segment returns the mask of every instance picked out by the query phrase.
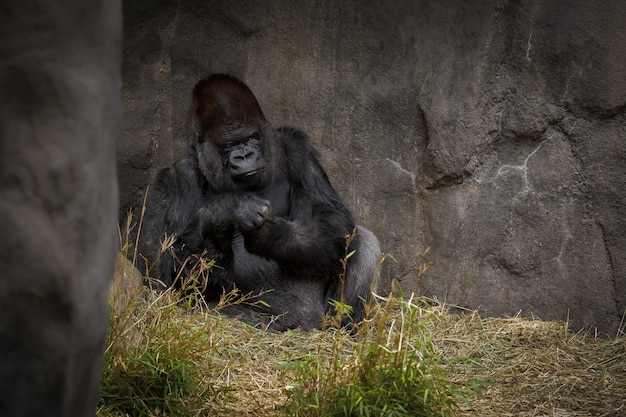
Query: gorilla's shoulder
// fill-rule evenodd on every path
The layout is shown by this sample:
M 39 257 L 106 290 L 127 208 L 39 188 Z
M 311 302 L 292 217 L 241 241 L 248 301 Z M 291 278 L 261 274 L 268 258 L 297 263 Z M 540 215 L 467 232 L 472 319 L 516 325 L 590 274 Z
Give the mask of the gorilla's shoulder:
M 278 135 L 283 148 L 290 173 L 290 178 L 312 186 L 311 184 L 321 180 L 324 184 L 328 182 L 326 174 L 320 163 L 319 153 L 312 143 L 308 135 L 303 131 L 294 127 L 282 127 L 277 129 Z
M 317 158 L 317 152 L 312 143 L 307 133 L 297 128 L 289 126 L 285 126 L 276 129 L 280 141 L 286 153 L 287 158 L 306 159 L 310 157 Z
M 290 144 L 297 147 L 297 146 L 308 145 L 310 140 L 308 135 L 305 132 L 298 128 L 290 126 L 284 126 L 276 129 L 279 137 L 283 143 Z
M 179 186 L 183 184 L 191 184 L 196 185 L 201 175 L 198 164 L 197 159 L 191 157 L 187 157 L 168 167 L 163 168 L 157 172 L 155 180 L 159 183 L 167 184 L 173 186 Z

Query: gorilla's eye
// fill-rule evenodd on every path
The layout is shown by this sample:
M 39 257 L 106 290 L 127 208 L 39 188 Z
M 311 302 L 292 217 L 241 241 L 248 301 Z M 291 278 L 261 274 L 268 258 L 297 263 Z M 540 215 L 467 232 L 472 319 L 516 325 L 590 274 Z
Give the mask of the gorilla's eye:
M 233 140 L 225 143 L 217 144 L 217 145 L 223 153 L 227 154 L 231 152 L 236 148 L 242 146 L 253 146 L 260 147 L 259 134 L 255 132 L 238 140 Z

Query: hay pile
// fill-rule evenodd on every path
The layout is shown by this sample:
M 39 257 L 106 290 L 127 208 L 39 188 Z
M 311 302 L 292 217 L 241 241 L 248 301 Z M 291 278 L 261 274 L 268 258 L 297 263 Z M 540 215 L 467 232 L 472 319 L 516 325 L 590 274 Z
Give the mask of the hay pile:
M 466 385 L 475 379 L 487 383 L 481 398 L 472 399 L 471 404 L 461 403 L 456 416 L 626 416 L 626 337 L 605 341 L 570 333 L 565 324 L 518 317 L 508 318 L 482 318 L 474 312 L 458 315 L 452 313 L 450 307 L 425 299 L 419 299 L 420 320 L 424 320 L 425 337 L 432 341 L 443 366 L 448 368 L 451 382 Z M 209 396 L 202 392 L 189 402 L 202 399 L 191 415 L 279 416 L 294 384 L 293 368 L 285 366 L 313 354 L 329 357 L 338 352 L 350 360 L 360 339 L 335 330 L 304 332 L 266 333 L 233 319 L 228 319 L 211 312 L 198 313 L 176 306 L 171 299 L 138 296 L 125 297 L 126 307 L 113 295 L 111 303 L 114 308 L 112 335 L 118 333 L 106 352 L 116 352 L 114 357 L 105 357 L 105 374 L 123 375 L 133 360 L 125 356 L 126 351 L 144 351 L 149 348 L 173 358 L 189 354 L 193 364 L 190 368 L 198 375 Z M 101 400 L 100 417 L 110 417 L 124 415 L 103 406 Z M 122 386 L 127 383 L 123 378 L 109 382 L 109 386 Z M 115 366 L 124 372 L 106 372 Z M 137 290 L 137 286 L 117 286 Z
M 483 380 L 489 384 L 482 397 L 472 401 L 471 408 L 462 404 L 459 416 L 626 416 L 626 338 L 609 341 L 601 341 L 568 332 L 564 324 L 523 318 L 484 319 L 475 313 L 458 316 L 451 314 L 445 306 L 431 306 L 439 319 L 432 326 L 432 339 L 444 356 L 468 358 L 464 364 L 455 364 L 453 378 L 461 384 L 471 379 Z M 263 416 L 280 415 L 280 409 L 287 399 L 290 382 L 289 376 L 284 370 L 284 364 L 325 349 L 330 353 L 336 340 L 332 331 L 316 331 L 307 333 L 296 331 L 279 334 L 264 333 L 233 320 L 219 319 L 224 321 L 213 334 L 216 350 L 210 359 L 214 372 L 210 379 L 217 384 L 227 384 L 235 389 L 234 394 L 237 400 L 220 404 L 234 416 Z M 353 339 L 347 338 L 342 348 L 348 356 L 354 350 Z
M 460 318 L 448 315 L 442 310 L 442 326 L 434 330 L 434 334 L 445 353 L 451 355 L 466 355 L 476 360 L 476 365 L 464 368 L 458 378 L 471 377 L 483 379 L 491 384 L 481 399 L 474 400 L 471 409 L 466 409 L 458 415 L 469 416 L 626 416 L 626 338 L 609 341 L 601 341 L 568 332 L 565 324 L 516 317 L 505 319 L 482 319 L 475 312 Z

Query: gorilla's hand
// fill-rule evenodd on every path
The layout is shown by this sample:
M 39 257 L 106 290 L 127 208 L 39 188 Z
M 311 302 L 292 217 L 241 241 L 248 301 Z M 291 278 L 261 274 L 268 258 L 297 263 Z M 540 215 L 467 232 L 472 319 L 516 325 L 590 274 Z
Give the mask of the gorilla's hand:
M 271 210 L 271 205 L 269 201 L 255 196 L 249 196 L 239 200 L 234 211 L 234 219 L 240 230 L 245 231 L 250 231 L 259 227 L 264 224 L 269 217 Z

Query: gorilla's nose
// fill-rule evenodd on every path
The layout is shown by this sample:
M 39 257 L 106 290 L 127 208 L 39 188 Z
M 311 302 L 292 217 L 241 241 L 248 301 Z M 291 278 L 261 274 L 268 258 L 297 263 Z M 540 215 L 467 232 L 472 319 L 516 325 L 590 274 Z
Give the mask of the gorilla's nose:
M 243 151 L 238 154 L 234 154 L 233 157 L 235 160 L 242 161 L 247 159 L 251 159 L 254 155 L 255 157 L 255 152 L 251 151 Z
M 234 149 L 229 156 L 229 164 L 232 177 L 239 177 L 251 174 L 264 167 L 264 161 L 260 152 L 260 151 L 252 147 L 243 146 L 243 147 Z

